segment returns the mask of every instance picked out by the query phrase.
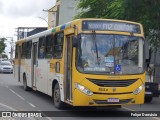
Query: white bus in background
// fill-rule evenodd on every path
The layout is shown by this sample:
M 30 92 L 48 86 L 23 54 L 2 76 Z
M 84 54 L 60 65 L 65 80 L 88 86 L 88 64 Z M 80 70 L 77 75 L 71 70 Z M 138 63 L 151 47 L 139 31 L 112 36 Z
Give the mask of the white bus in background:
M 150 49 L 150 56 L 148 62 L 148 66 L 146 72 L 146 79 L 145 90 L 146 88 L 145 95 L 145 101 L 147 102 L 151 102 L 154 96 L 155 97 L 159 97 L 160 93 L 160 51 L 158 48 L 155 53 L 154 49 L 152 52 Z

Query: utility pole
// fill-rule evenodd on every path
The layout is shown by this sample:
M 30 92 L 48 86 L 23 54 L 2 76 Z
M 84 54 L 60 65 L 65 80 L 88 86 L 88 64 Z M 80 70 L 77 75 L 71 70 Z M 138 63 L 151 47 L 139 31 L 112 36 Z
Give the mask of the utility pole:
M 7 37 L 5 38 L 10 38 L 11 39 L 10 44 L 11 48 L 10 53 L 10 59 L 13 60 L 14 47 L 14 44 L 13 37 Z
M 13 60 L 13 56 L 14 48 L 12 47 L 14 47 L 13 43 L 14 45 L 13 38 L 12 36 L 11 43 L 11 58 L 10 56 L 11 60 Z

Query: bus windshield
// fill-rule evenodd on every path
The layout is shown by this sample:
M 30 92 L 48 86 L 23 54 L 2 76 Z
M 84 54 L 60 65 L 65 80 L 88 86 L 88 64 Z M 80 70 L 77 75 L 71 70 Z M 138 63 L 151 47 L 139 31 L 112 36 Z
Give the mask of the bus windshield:
M 85 73 L 102 74 L 139 74 L 143 72 L 144 71 L 143 66 L 144 61 L 143 60 L 143 39 L 139 37 L 122 35 L 116 35 L 96 34 L 97 35 L 89 34 L 81 34 L 80 44 L 79 44 L 77 52 L 77 69 L 81 72 Z

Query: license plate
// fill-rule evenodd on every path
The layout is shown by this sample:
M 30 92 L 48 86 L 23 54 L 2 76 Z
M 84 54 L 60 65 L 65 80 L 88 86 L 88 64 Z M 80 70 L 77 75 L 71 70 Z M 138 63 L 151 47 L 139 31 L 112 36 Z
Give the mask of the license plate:
M 108 102 L 119 102 L 119 99 L 117 98 L 110 98 L 109 97 Z
M 145 92 L 145 94 L 147 94 L 151 95 L 153 93 L 151 92 Z

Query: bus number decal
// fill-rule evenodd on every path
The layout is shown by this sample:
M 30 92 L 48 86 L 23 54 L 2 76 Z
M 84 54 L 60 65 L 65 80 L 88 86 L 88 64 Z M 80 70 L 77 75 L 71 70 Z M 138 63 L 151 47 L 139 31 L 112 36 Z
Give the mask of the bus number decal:
M 106 88 L 99 88 L 99 91 L 108 91 L 108 89 Z

